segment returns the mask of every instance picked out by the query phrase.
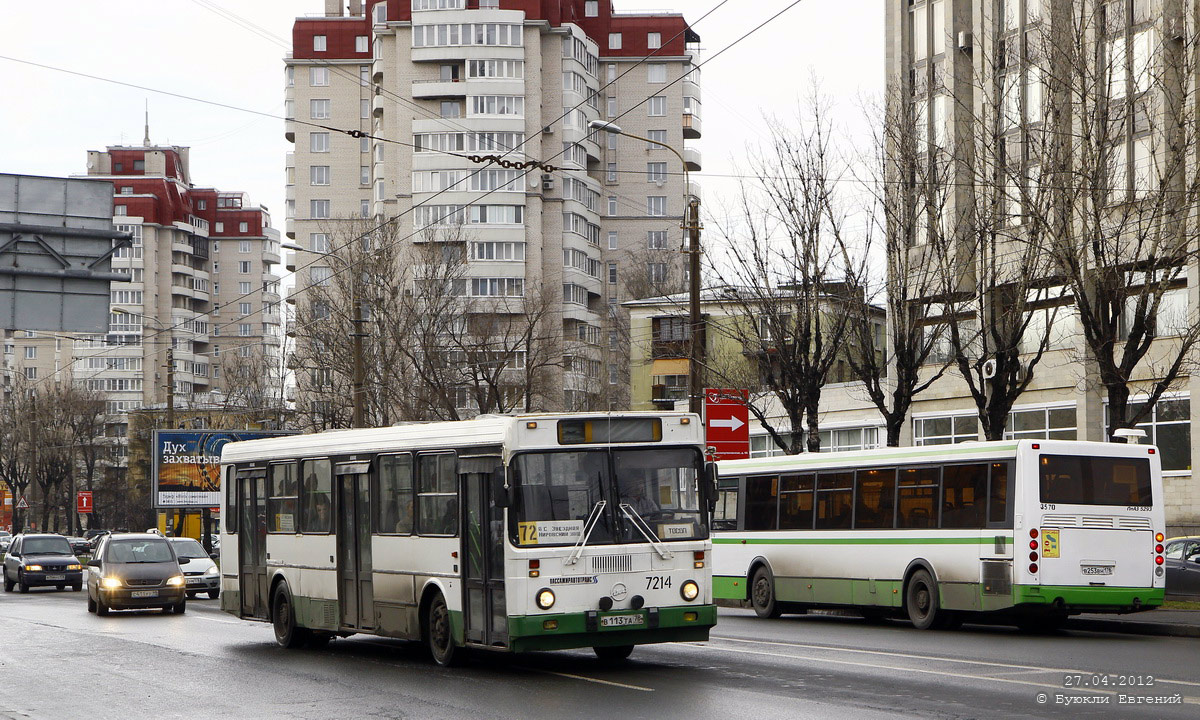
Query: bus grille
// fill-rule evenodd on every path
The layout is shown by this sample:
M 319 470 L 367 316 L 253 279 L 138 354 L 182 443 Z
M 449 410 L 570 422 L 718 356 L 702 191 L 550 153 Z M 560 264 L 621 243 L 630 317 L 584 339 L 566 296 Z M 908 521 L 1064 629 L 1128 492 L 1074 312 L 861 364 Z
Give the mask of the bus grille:
M 594 573 L 605 573 L 628 572 L 632 571 L 632 555 L 594 556 L 590 558 L 590 571 Z
M 1113 528 L 1113 517 L 1102 516 L 1082 516 L 1082 526 L 1086 528 Z
M 1054 528 L 1070 527 L 1074 527 L 1078 525 L 1078 520 L 1075 516 L 1067 515 L 1054 515 L 1048 514 L 1043 516 L 1042 521 L 1042 526 Z
M 1152 524 L 1150 518 L 1140 517 L 1124 517 L 1119 519 L 1119 527 L 1123 529 L 1131 529 L 1148 530 L 1152 529 Z

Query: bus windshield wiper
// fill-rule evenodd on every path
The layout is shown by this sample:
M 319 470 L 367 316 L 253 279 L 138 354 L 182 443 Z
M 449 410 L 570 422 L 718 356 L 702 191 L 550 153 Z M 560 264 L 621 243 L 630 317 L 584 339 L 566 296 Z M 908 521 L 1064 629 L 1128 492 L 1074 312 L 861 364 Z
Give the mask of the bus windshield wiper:
M 637 512 L 632 506 L 626 503 L 619 504 L 620 509 L 630 521 L 654 548 L 660 555 L 663 560 L 673 558 L 673 554 L 661 541 L 642 517 Z
M 569 565 L 573 565 L 578 561 L 589 538 L 603 511 L 607 504 L 605 500 L 601 499 L 595 505 L 590 513 L 570 554 L 564 564 Z

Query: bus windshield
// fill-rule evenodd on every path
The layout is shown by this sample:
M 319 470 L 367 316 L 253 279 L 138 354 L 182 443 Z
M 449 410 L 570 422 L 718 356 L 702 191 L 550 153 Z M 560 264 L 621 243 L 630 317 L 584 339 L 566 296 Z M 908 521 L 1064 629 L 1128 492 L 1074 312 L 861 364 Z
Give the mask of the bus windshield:
M 1148 458 L 1127 458 L 1044 455 L 1040 457 L 1040 499 L 1041 503 L 1149 507 L 1153 505 L 1150 464 Z
M 515 459 L 515 491 L 511 512 L 513 540 L 519 545 L 573 545 L 585 535 L 587 522 L 602 500 L 605 504 L 588 536 L 588 545 L 646 541 L 621 506 L 640 517 L 661 540 L 690 540 L 708 536 L 700 508 L 699 483 L 703 468 L 700 453 L 694 449 L 674 448 L 525 453 Z

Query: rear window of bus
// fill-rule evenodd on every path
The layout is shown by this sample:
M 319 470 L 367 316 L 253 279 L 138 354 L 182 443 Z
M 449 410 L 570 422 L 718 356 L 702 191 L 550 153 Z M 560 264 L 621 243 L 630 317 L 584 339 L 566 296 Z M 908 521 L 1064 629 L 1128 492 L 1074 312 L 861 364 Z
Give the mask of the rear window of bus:
M 1042 455 L 1039 461 L 1040 499 L 1042 503 L 1145 507 L 1153 505 L 1149 458 L 1116 458 L 1057 455 Z

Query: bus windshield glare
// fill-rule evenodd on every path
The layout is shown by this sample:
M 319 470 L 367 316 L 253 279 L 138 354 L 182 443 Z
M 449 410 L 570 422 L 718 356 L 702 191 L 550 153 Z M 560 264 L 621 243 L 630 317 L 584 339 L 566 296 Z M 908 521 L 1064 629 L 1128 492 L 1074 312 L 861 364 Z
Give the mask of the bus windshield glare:
M 1041 503 L 1149 507 L 1153 505 L 1150 465 L 1148 458 L 1126 458 L 1055 455 L 1042 455 L 1039 462 L 1040 498 Z
M 707 529 L 701 509 L 699 482 L 703 468 L 701 456 L 695 449 L 675 448 L 639 449 L 537 452 L 522 454 L 516 460 L 514 504 L 511 512 L 513 541 L 521 546 L 573 545 L 583 537 L 586 523 L 601 501 L 606 502 L 589 535 L 587 545 L 645 542 L 644 538 L 620 507 L 627 506 L 663 541 L 707 538 Z

